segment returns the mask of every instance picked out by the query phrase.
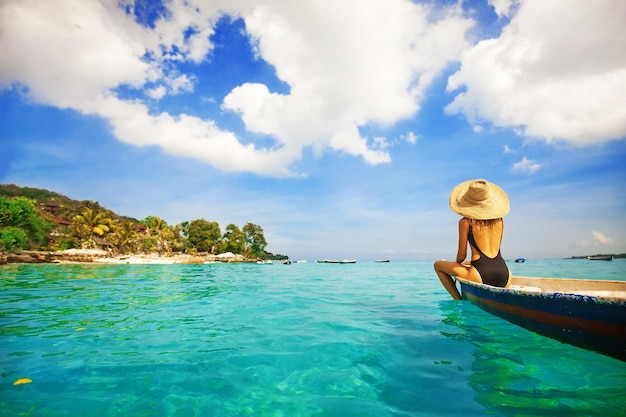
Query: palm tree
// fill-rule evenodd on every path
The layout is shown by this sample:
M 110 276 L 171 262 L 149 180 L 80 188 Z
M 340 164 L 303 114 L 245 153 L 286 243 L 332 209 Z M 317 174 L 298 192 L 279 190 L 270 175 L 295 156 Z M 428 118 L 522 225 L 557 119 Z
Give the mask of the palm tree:
M 110 232 L 113 226 L 113 220 L 104 212 L 96 212 L 90 208 L 86 208 L 80 215 L 76 215 L 70 227 L 70 233 L 82 241 L 91 240 L 95 234 L 95 236 L 103 237 L 106 233 Z
M 113 242 L 121 253 L 124 253 L 128 251 L 132 251 L 132 243 L 136 240 L 137 236 L 137 232 L 135 230 L 133 222 L 121 222 L 115 226 L 115 233 L 112 240 Z
M 177 229 L 175 227 L 168 225 L 166 221 L 156 216 L 149 215 L 142 222 L 146 227 L 148 236 L 143 239 L 143 248 L 150 251 L 164 251 L 171 252 L 172 249 L 179 246 L 176 242 Z M 179 232 L 177 236 L 181 236 Z

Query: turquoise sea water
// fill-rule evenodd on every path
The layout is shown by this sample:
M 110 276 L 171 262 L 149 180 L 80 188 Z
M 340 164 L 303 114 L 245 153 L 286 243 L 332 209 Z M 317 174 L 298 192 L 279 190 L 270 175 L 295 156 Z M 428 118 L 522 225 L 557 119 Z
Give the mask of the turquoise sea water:
M 451 300 L 436 278 L 430 262 L 355 263 L 346 265 L 309 263 L 288 265 L 224 264 L 190 265 L 11 265 L 0 267 L 0 367 L 0 416 L 406 416 L 611 416 L 626 415 L 626 363 L 542 337 L 486 313 L 468 302 Z M 516 275 L 615 279 L 626 280 L 626 259 L 610 262 L 579 260 L 529 260 L 523 264 L 508 263 Z M 31 384 L 12 385 L 19 378 L 30 378 Z

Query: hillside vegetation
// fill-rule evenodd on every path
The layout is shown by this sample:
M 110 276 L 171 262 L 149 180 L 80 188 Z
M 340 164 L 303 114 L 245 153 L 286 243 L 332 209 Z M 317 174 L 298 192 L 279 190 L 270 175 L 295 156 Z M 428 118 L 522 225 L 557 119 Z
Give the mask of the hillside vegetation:
M 234 224 L 228 224 L 222 233 L 219 223 L 202 218 L 171 225 L 158 216 L 152 215 L 140 220 L 118 214 L 91 200 L 75 200 L 56 192 L 38 188 L 22 187 L 12 184 L 2 184 L 0 188 L 0 251 L 15 252 L 24 249 L 59 250 L 74 248 L 102 248 L 118 254 L 133 253 L 205 253 L 214 254 L 229 252 L 243 255 L 248 258 L 271 259 L 287 259 L 285 255 L 274 255 L 265 250 L 267 245 L 262 226 L 247 222 L 242 228 Z

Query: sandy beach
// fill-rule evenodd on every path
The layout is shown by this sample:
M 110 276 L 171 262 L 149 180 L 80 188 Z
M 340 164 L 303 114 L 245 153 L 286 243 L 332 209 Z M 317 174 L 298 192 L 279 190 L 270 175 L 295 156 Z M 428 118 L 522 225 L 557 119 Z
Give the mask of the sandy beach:
M 108 252 L 100 250 L 93 250 L 89 253 L 93 256 L 93 263 L 116 264 L 198 264 L 220 262 L 251 262 L 255 260 L 246 260 L 243 255 L 234 254 L 230 252 L 216 255 L 208 254 L 195 255 L 185 254 L 159 254 L 157 253 L 110 256 Z
M 187 264 L 194 263 L 196 264 L 208 262 L 215 262 L 213 261 L 209 261 L 202 257 L 187 255 L 160 256 L 157 254 L 151 254 L 147 255 L 124 255 L 112 257 L 97 257 L 93 259 L 93 263 L 112 264 Z
M 41 251 L 23 251 L 17 254 L 3 254 L 1 263 L 57 263 L 61 264 L 82 263 L 113 264 L 197 264 L 212 263 L 253 262 L 257 259 L 247 259 L 242 255 L 236 254 L 229 252 L 217 255 L 209 254 L 199 254 L 195 255 L 187 254 L 160 254 L 156 253 L 144 254 L 132 254 L 112 255 L 109 251 L 98 249 L 67 249 L 69 250 L 51 252 Z

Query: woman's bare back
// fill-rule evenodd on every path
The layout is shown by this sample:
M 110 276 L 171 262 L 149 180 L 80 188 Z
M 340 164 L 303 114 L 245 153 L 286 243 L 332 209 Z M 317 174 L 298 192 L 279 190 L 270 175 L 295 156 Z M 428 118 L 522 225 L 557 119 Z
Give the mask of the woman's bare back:
M 497 219 L 493 220 L 484 221 L 476 220 L 470 220 L 473 234 L 475 242 L 478 247 L 484 254 L 490 258 L 496 257 L 499 251 L 503 234 L 503 223 L 502 219 Z M 471 259 L 476 260 L 480 258 L 480 253 L 476 250 L 477 248 L 472 247 L 472 254 Z

